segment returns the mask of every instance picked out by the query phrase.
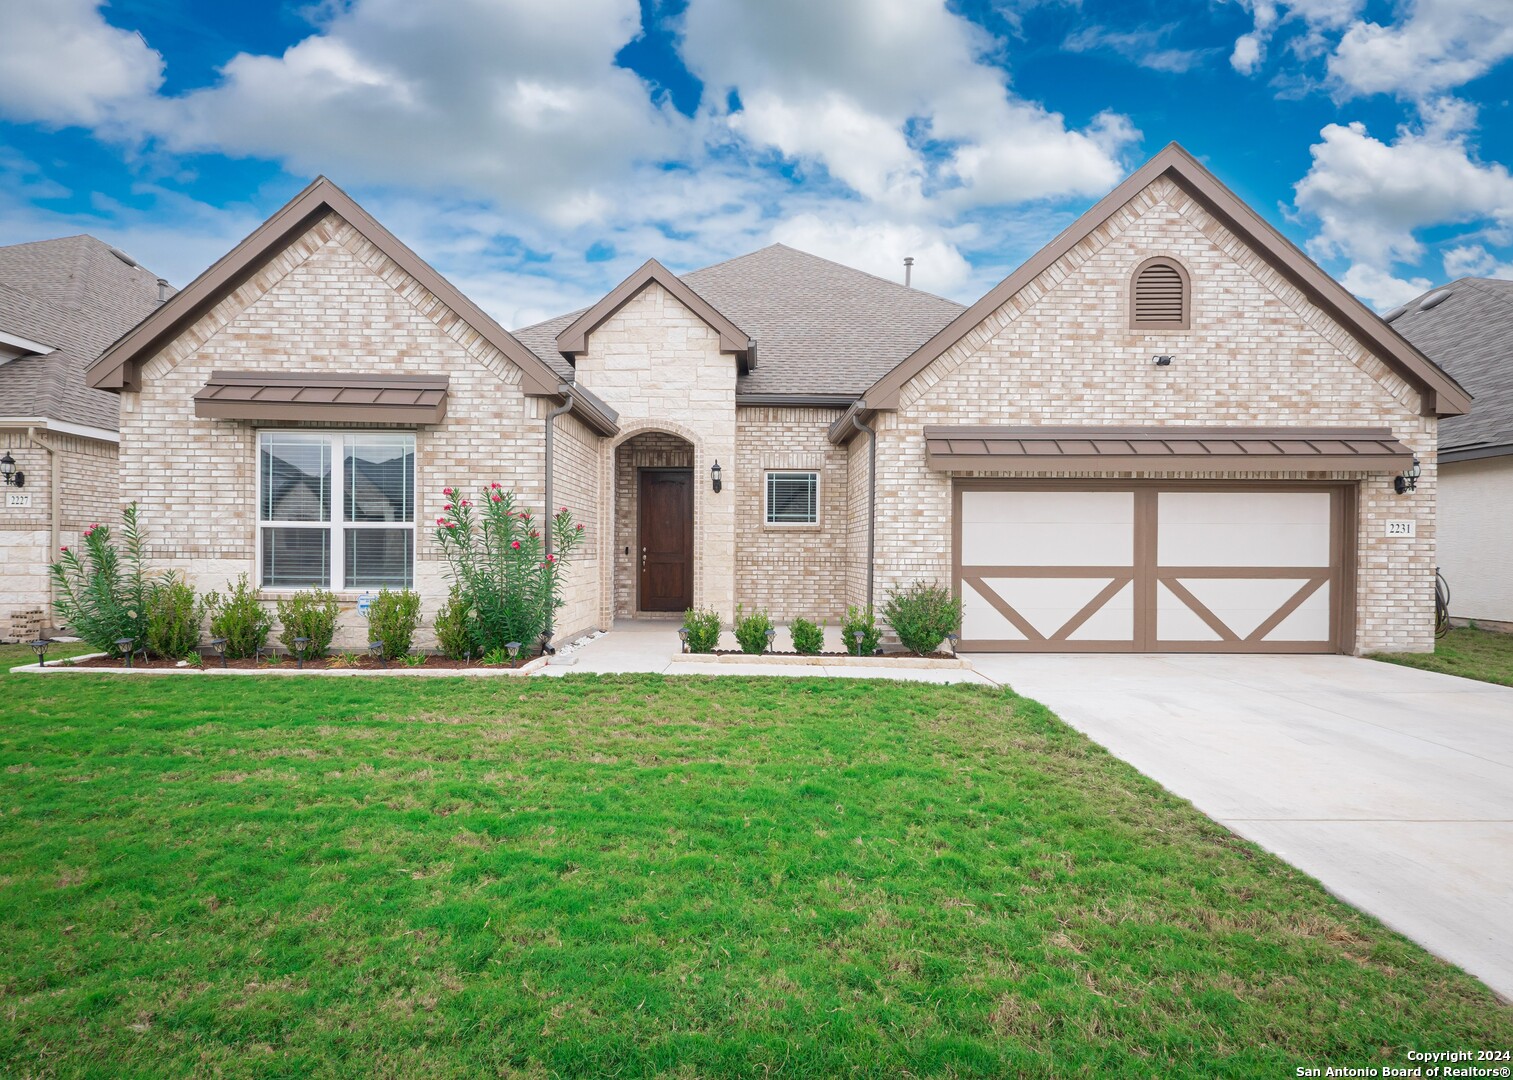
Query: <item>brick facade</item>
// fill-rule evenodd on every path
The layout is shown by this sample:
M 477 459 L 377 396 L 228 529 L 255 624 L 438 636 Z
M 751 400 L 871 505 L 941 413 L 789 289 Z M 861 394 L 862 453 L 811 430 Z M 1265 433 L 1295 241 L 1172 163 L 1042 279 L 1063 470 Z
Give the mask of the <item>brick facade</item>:
M 639 550 L 639 470 L 650 468 L 693 468 L 693 447 L 689 442 L 675 435 L 658 431 L 644 431 L 619 445 L 614 454 L 614 528 L 612 564 L 614 568 L 612 588 L 614 617 L 634 617 L 638 614 Z M 697 539 L 697 517 L 694 531 Z

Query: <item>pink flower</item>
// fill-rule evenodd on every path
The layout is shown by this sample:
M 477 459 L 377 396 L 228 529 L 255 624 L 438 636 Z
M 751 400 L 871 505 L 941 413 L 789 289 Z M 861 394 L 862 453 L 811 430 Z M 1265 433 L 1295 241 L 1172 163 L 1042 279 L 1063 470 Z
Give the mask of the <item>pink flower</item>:
M 555 563 L 557 560 L 557 556 L 554 554 L 547 554 L 547 563 Z
M 98 529 L 101 527 L 99 523 L 93 523 L 90 527 L 91 531 Z
M 491 496 L 491 499 L 494 503 L 498 503 L 502 501 L 502 497 L 496 494 Z
M 450 497 L 453 493 L 453 488 L 449 487 L 445 487 L 443 490 L 443 494 Z
M 467 508 L 472 506 L 471 502 L 465 499 L 461 501 L 460 506 Z
M 62 546 L 59 550 L 64 553 L 67 553 L 69 549 L 67 546 Z
M 519 541 L 513 541 L 511 545 L 512 549 L 518 550 L 522 547 Z
M 585 526 L 581 523 L 575 524 L 575 531 L 581 532 L 584 531 Z
M 439 526 L 446 526 L 446 519 L 443 517 L 438 517 L 436 520 L 436 524 Z
M 448 521 L 445 526 L 449 529 L 455 529 L 458 525 L 454 522 Z
M 538 530 L 530 530 L 529 536 L 533 539 L 539 538 L 540 534 Z
M 560 514 L 564 514 L 568 513 L 568 508 L 564 506 L 559 508 L 558 513 Z
M 490 490 L 496 490 L 500 489 L 502 485 L 498 482 L 494 482 L 490 484 Z
M 444 504 L 443 510 L 449 512 L 455 508 L 451 502 Z
M 529 510 L 525 510 L 520 512 L 519 516 L 524 520 L 530 520 L 531 515 Z

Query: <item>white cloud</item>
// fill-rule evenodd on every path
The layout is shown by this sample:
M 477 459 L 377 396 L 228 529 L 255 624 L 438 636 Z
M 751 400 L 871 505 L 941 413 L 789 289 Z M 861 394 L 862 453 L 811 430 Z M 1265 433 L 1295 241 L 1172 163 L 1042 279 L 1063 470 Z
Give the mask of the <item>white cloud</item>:
M 1481 244 L 1468 244 L 1447 249 L 1442 254 L 1442 263 L 1447 277 L 1453 279 L 1463 277 L 1487 277 L 1513 279 L 1513 260 L 1503 261 Z
M 1513 54 L 1513 5 L 1504 0 L 1409 0 L 1404 18 L 1390 26 L 1358 20 L 1345 32 L 1327 66 L 1333 82 L 1349 97 L 1382 93 L 1420 100 L 1447 91 L 1479 77 Z
M 1344 28 L 1364 5 L 1365 0 L 1237 0 L 1252 15 L 1253 29 L 1237 39 L 1230 58 L 1231 66 L 1241 74 L 1254 74 L 1265 60 L 1273 37 L 1287 27 L 1296 27 L 1299 32 L 1289 40 L 1289 50 L 1303 57 L 1316 55 L 1326 47 L 1326 33 Z
M 1174 73 L 1185 73 L 1203 61 L 1213 50 L 1173 47 L 1169 40 L 1177 25 L 1173 23 L 1161 27 L 1130 31 L 1116 31 L 1100 26 L 1087 26 L 1069 35 L 1062 44 L 1063 49 L 1074 52 L 1110 51 L 1146 69 Z
M 0 0 L 0 104 L 0 114 L 14 120 L 49 124 L 95 126 L 110 120 L 117 104 L 137 102 L 156 91 L 163 79 L 163 59 L 135 33 L 109 25 L 100 12 L 101 0 Z
M 1379 312 L 1384 312 L 1418 296 L 1432 288 L 1432 282 L 1422 277 L 1406 280 L 1398 278 L 1389 273 L 1363 265 L 1354 265 L 1340 279 L 1344 286 Z
M 906 254 L 915 258 L 911 284 L 922 290 L 950 295 L 972 280 L 972 268 L 958 250 L 957 239 L 944 230 L 916 225 L 885 222 L 844 221 L 804 213 L 782 223 L 771 231 L 773 240 L 901 283 L 903 275 L 902 259 Z

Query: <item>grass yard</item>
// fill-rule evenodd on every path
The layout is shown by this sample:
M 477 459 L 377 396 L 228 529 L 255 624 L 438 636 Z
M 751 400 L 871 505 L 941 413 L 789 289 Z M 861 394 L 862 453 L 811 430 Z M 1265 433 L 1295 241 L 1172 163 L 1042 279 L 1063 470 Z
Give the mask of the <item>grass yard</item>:
M 0 1071 L 13 1076 L 950 1076 L 1290 1076 L 1298 1065 L 1406 1065 L 1405 1052 L 1513 1045 L 1513 1015 L 1480 984 L 1331 898 L 1308 879 L 1209 821 L 1023 698 L 983 688 L 842 680 L 630 677 L 515 680 L 0 677 L 0 929 L 5 945 Z
M 1469 627 L 1453 629 L 1437 641 L 1433 654 L 1399 653 L 1374 654 L 1374 659 L 1513 687 L 1513 634 L 1495 632 Z

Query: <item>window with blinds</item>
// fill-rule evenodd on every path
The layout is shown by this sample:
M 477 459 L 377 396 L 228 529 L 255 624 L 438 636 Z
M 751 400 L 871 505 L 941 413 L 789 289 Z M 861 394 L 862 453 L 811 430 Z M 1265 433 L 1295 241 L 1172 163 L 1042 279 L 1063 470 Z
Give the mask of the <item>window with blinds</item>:
M 1171 329 L 1188 329 L 1190 293 L 1187 274 L 1180 264 L 1168 258 L 1154 258 L 1142 263 L 1133 276 L 1131 288 L 1131 325 L 1136 328 Z
M 415 532 L 414 435 L 406 433 L 357 432 L 340 434 L 271 431 L 259 433 L 258 522 L 259 581 L 263 587 L 350 590 L 390 587 L 408 588 L 413 584 Z
M 768 472 L 766 476 L 766 523 L 770 525 L 812 525 L 818 522 L 818 472 Z

